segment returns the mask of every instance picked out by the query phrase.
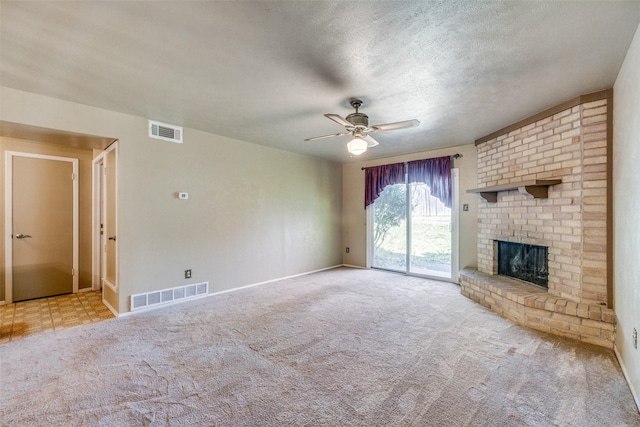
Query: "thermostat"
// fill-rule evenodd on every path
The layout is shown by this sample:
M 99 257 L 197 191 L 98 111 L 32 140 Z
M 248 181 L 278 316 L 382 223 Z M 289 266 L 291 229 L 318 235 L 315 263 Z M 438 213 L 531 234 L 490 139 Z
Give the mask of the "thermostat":
M 189 196 L 187 192 L 179 192 L 178 194 L 178 198 L 182 200 L 186 200 L 190 197 Z

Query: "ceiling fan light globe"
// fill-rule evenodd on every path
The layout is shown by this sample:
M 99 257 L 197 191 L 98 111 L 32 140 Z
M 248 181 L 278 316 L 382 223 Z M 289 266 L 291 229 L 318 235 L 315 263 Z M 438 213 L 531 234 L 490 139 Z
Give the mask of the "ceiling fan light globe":
M 363 153 L 367 150 L 368 145 L 367 141 L 364 140 L 360 138 L 357 137 L 353 139 L 347 144 L 348 152 L 354 155 L 359 155 Z

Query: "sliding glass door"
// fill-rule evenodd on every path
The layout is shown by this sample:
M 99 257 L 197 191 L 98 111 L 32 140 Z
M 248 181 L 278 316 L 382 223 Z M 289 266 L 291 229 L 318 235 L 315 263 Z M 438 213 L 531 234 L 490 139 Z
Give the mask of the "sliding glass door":
M 457 280 L 457 202 L 458 198 L 457 187 L 457 169 L 452 169 L 452 208 L 447 207 L 437 198 L 432 195 L 430 187 L 423 183 L 401 184 L 387 185 L 373 204 L 368 207 L 370 265 L 375 268 L 403 272 L 423 276 L 453 280 Z

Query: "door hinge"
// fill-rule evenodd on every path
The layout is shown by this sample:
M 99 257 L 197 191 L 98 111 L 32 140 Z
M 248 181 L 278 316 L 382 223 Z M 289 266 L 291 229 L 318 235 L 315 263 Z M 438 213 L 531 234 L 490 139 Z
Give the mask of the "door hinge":
M 76 173 L 72 173 L 72 180 L 74 180 L 74 182 L 77 178 Z
M 72 268 L 72 273 L 71 271 L 72 276 L 75 276 L 75 270 L 76 269 Z

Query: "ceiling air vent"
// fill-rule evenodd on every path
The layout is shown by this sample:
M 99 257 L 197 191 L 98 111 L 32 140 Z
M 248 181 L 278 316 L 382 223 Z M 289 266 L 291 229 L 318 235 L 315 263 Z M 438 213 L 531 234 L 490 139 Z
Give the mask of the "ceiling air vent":
M 182 138 L 183 128 L 181 127 L 158 122 L 153 121 L 149 120 L 149 137 L 177 143 L 181 143 L 183 142 Z

